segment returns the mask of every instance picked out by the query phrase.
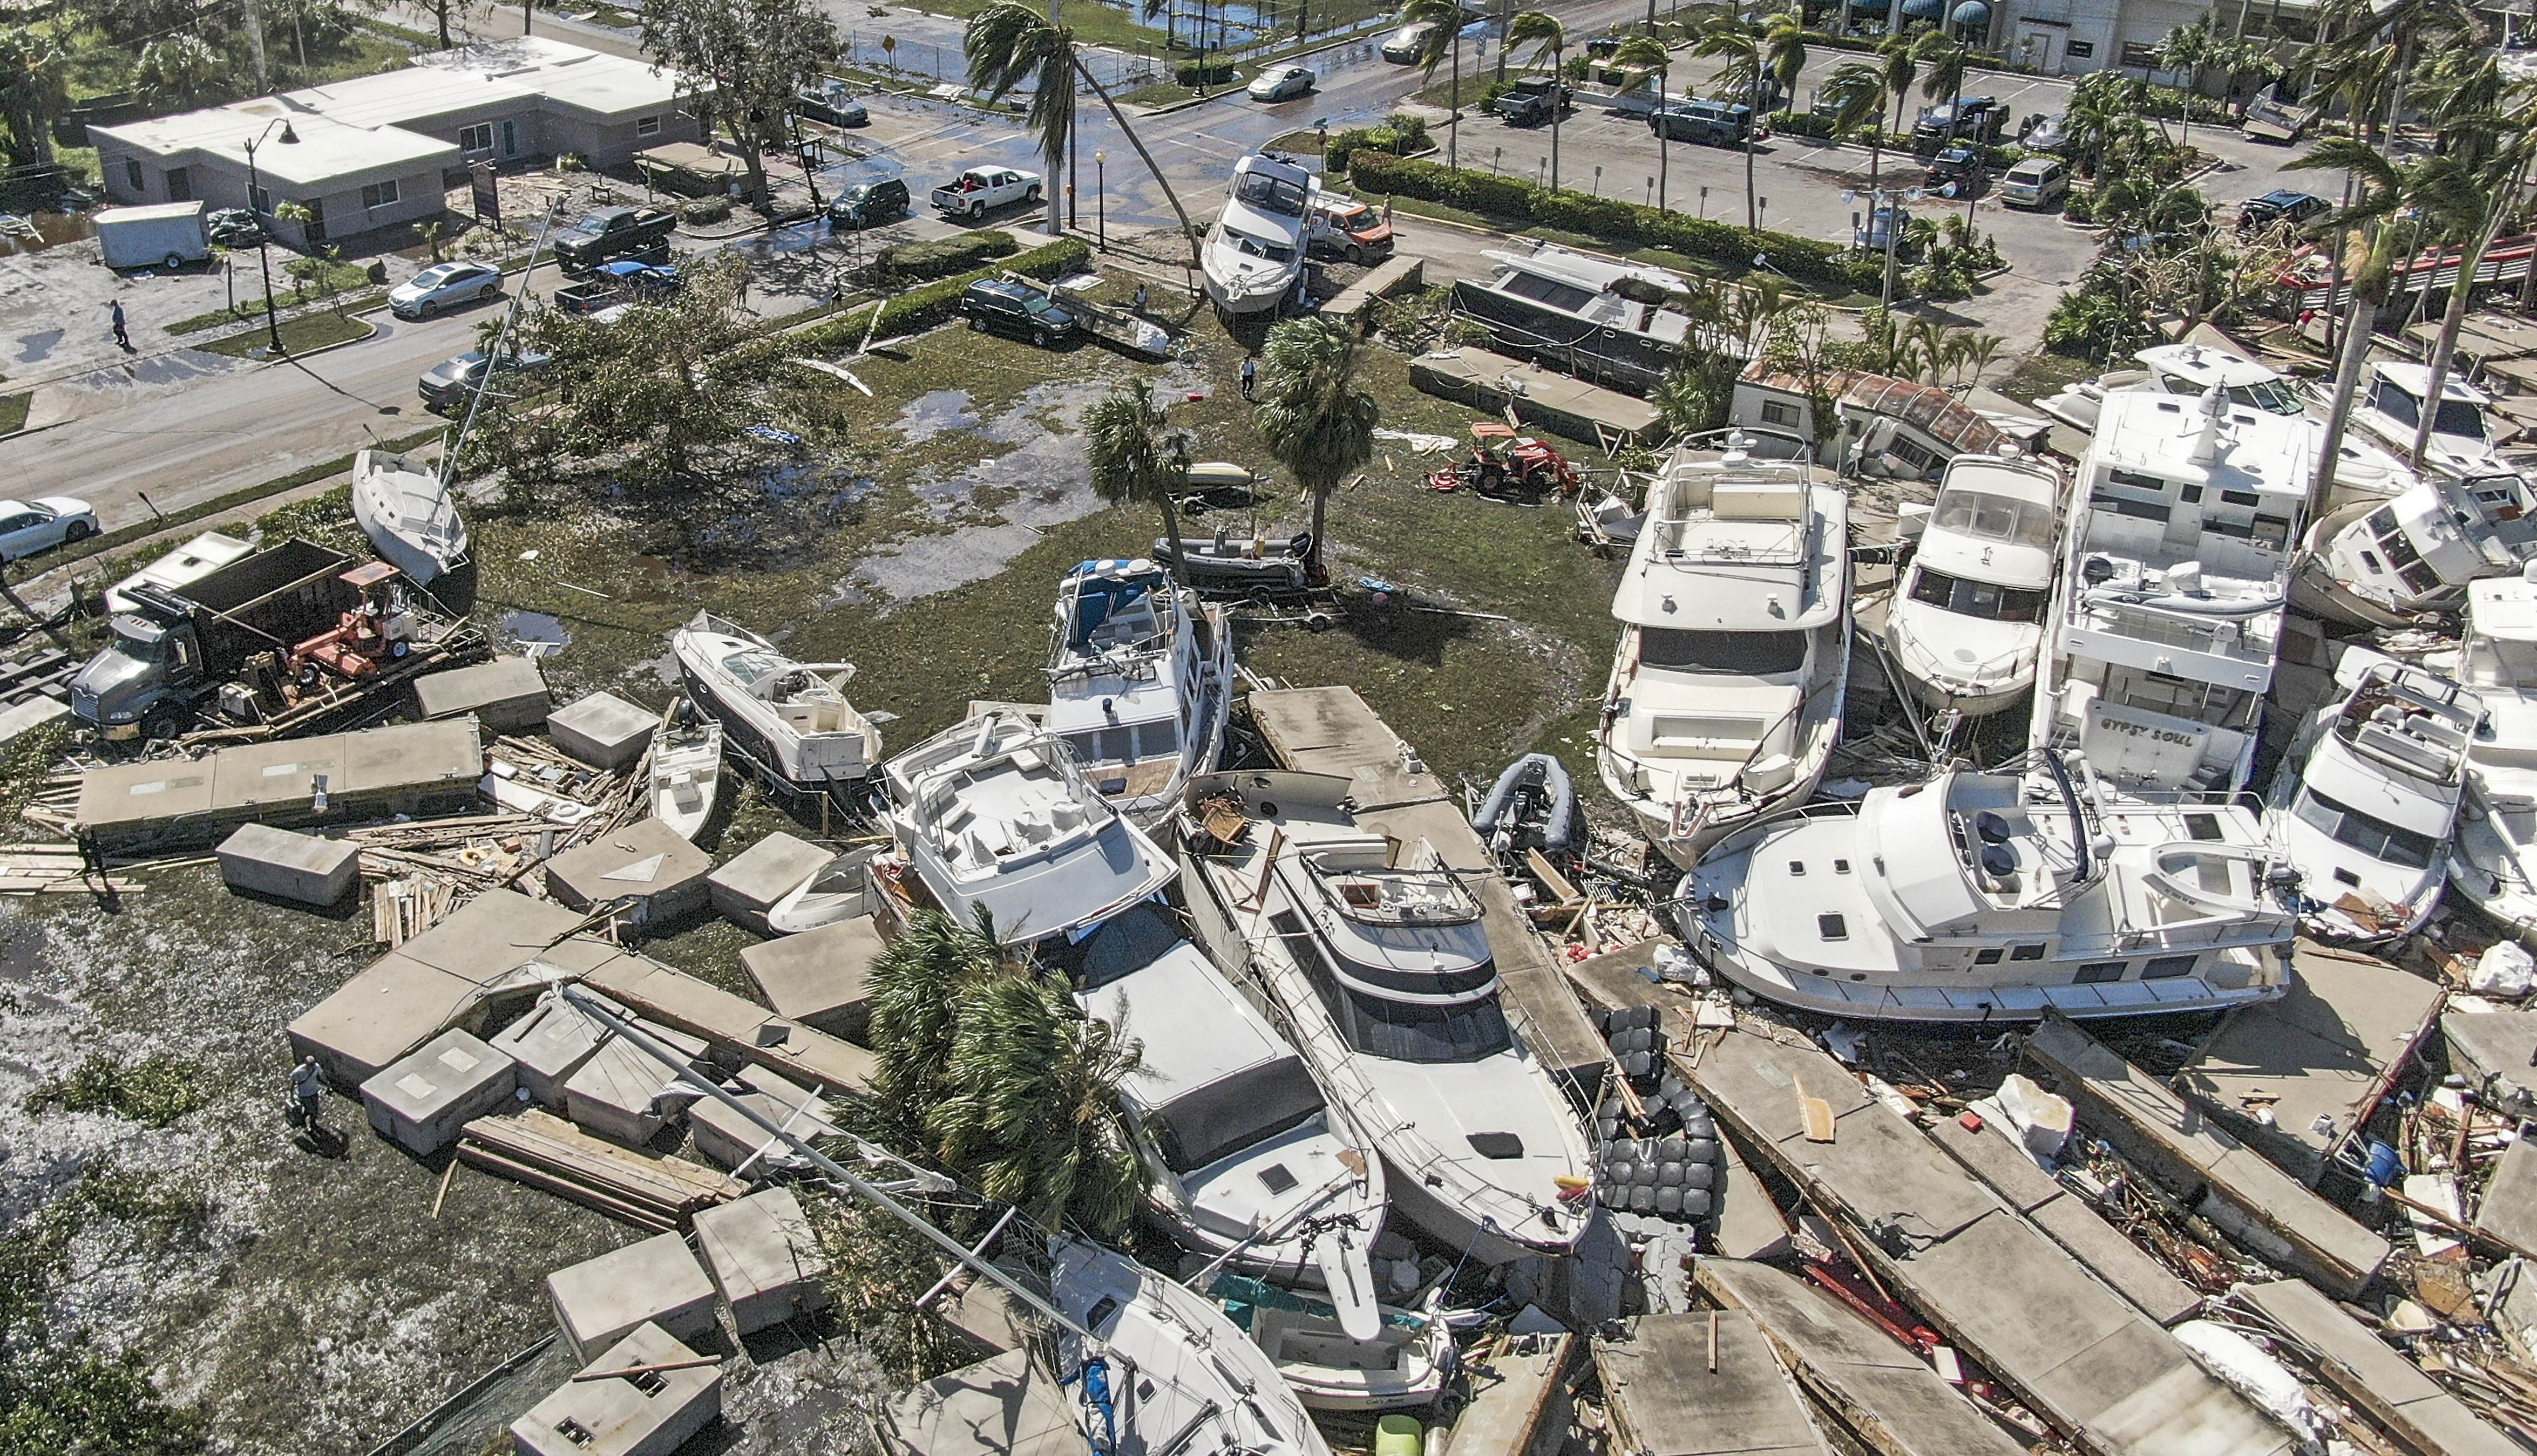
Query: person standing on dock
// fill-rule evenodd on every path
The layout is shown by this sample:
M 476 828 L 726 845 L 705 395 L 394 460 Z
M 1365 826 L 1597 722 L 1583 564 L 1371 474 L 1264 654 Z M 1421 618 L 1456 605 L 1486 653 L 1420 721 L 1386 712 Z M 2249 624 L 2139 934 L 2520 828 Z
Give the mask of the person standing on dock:
M 314 1054 L 305 1056 L 291 1074 L 291 1082 L 299 1107 L 303 1125 L 312 1135 L 319 1131 L 320 1104 L 328 1086 Z

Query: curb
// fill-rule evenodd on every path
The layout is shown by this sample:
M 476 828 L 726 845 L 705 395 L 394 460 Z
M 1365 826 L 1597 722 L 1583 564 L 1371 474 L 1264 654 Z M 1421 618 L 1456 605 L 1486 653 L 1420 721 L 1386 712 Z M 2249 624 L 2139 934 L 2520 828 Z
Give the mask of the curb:
M 358 338 L 350 339 L 295 353 L 286 351 L 277 356 L 258 358 L 251 355 L 235 356 L 251 366 L 273 366 L 301 361 L 343 348 L 369 342 L 379 336 L 382 331 L 378 324 L 364 322 L 369 332 Z

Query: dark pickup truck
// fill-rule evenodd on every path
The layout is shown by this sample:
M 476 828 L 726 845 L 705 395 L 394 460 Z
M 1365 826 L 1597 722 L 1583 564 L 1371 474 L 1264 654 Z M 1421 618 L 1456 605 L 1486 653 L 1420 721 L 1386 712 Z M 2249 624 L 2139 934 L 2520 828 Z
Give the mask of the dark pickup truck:
M 663 209 L 628 206 L 606 208 L 587 215 L 553 242 L 553 249 L 559 263 L 567 272 L 586 273 L 615 258 L 646 252 L 669 238 L 677 223 L 676 215 Z

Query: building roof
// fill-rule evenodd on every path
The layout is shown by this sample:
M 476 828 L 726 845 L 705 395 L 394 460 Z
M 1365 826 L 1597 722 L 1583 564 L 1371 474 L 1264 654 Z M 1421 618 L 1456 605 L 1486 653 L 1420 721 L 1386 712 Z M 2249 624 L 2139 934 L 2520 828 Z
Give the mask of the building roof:
M 1840 407 L 1895 417 L 1960 455 L 1992 453 L 2004 437 L 1996 426 L 1942 388 L 1887 376 L 1831 370 L 1819 377 L 1822 391 L 1834 397 Z M 1741 381 L 1798 396 L 1809 394 L 1805 380 L 1764 358 L 1746 366 Z
M 493 83 L 512 86 L 556 103 L 605 117 L 618 117 L 661 110 L 674 103 L 680 92 L 679 74 L 643 60 L 607 54 L 545 37 L 526 36 L 485 41 L 448 51 L 417 55 L 413 67 L 476 73 Z
M 280 97 L 261 98 L 122 125 L 91 128 L 96 133 L 168 158 L 190 152 L 220 158 L 243 169 L 247 164 L 247 144 L 257 142 L 253 161 L 257 171 L 284 185 L 307 186 L 342 180 L 357 174 L 409 172 L 430 163 L 455 161 L 459 150 L 452 144 L 394 127 L 349 125 L 320 114 L 295 108 Z M 277 120 L 287 122 L 290 142 Z

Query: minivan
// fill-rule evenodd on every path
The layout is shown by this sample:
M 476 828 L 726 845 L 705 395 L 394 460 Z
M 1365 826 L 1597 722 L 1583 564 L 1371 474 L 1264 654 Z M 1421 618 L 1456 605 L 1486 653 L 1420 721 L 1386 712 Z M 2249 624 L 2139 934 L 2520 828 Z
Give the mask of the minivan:
M 1650 131 L 1661 139 L 1726 147 L 1741 146 L 1752 134 L 1752 109 L 1747 105 L 1712 99 L 1697 99 L 1659 109 L 1649 118 Z
M 2003 176 L 2000 189 L 2001 202 L 2009 206 L 2040 209 L 2051 208 L 2065 197 L 2070 187 L 2070 168 L 2060 158 L 2049 156 L 2030 156 L 2017 162 Z

